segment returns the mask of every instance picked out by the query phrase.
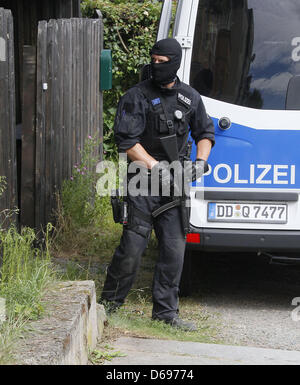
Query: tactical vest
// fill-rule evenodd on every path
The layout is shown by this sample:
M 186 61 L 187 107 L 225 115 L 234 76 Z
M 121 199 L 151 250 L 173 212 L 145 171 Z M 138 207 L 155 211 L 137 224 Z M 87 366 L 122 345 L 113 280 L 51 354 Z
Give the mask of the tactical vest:
M 174 90 L 174 94 L 170 95 L 166 95 L 153 85 L 151 81 L 146 81 L 139 84 L 138 86 L 149 103 L 149 109 L 147 117 L 146 126 L 141 140 L 141 144 L 149 154 L 159 161 L 168 160 L 166 154 L 161 145 L 160 138 L 176 133 L 177 138 L 178 150 L 181 159 L 186 155 L 187 145 L 189 134 L 189 123 L 192 110 L 192 104 L 191 93 L 185 85 Z

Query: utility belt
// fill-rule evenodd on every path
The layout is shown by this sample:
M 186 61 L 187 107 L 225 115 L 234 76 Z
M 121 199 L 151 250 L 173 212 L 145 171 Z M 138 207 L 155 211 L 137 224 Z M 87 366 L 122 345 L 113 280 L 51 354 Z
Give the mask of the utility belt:
M 111 199 L 112 206 L 113 212 L 113 216 L 115 223 L 121 224 L 129 228 L 143 236 L 146 237 L 149 229 L 153 224 L 153 220 L 165 212 L 176 207 L 181 207 L 182 203 L 181 199 L 177 198 L 162 206 L 150 214 L 149 215 L 138 209 L 132 204 L 129 204 L 125 198 L 120 196 L 118 191 Z M 189 231 L 189 219 L 190 211 L 188 205 L 187 206 L 185 212 L 180 214 L 185 216 L 182 218 L 183 230 L 186 235 Z M 134 218 L 138 218 L 142 220 L 149 225 L 147 226 L 136 225 Z M 186 202 L 189 200 L 186 196 Z

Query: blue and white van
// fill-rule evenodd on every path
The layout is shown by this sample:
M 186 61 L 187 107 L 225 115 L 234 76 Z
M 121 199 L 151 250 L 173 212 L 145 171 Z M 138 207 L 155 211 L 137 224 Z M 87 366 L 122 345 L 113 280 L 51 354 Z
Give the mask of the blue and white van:
M 184 54 L 179 76 L 185 82 L 197 89 L 202 96 L 207 112 L 214 121 L 216 130 L 216 143 L 209 160 L 210 170 L 203 180 L 192 188 L 192 204 L 191 219 L 192 233 L 188 237 L 189 247 L 207 251 L 219 250 L 226 251 L 250 251 L 271 253 L 280 252 L 300 252 L 300 246 L 300 72 L 300 0 L 179 0 L 172 34 L 182 45 Z M 164 1 L 157 40 L 168 36 L 171 20 L 172 1 Z

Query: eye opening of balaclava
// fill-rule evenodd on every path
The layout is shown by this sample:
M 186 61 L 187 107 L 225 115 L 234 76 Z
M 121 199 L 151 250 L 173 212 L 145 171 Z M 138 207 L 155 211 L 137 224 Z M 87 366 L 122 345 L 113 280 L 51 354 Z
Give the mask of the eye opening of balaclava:
M 163 86 L 171 83 L 175 80 L 176 76 L 181 64 L 182 56 L 182 49 L 180 45 L 176 39 L 168 38 L 159 41 L 154 45 L 150 53 L 152 55 L 167 56 L 170 60 L 167 62 L 158 64 L 152 63 L 151 64 L 152 80 L 158 85 Z

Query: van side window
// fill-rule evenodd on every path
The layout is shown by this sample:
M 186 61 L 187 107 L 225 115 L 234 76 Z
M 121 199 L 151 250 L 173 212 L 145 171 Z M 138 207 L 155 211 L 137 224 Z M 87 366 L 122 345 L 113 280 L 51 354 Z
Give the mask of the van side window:
M 285 103 L 288 84 L 290 79 L 300 73 L 300 4 L 298 0 L 279 0 L 275 3 L 271 0 L 199 0 L 199 6 L 195 32 L 190 84 L 199 91 L 202 95 L 230 103 L 260 109 L 285 109 Z

